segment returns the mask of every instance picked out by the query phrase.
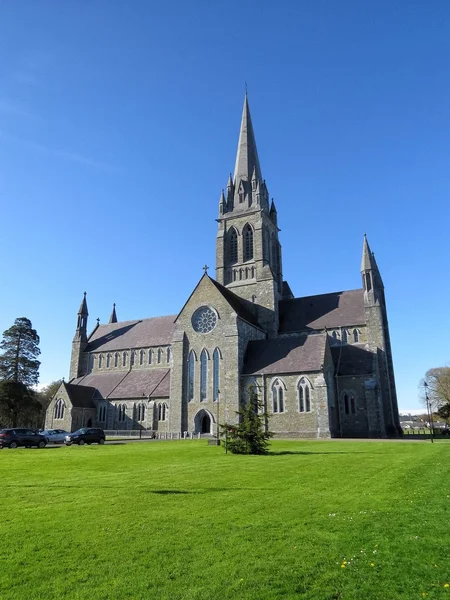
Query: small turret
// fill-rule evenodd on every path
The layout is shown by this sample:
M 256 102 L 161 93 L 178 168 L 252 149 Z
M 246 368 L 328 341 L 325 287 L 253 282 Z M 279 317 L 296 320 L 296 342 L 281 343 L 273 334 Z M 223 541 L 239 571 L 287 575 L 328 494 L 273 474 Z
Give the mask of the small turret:
M 87 322 L 89 313 L 88 312 L 86 297 L 86 292 L 84 292 L 83 298 L 80 307 L 78 311 L 77 324 L 74 340 L 79 340 L 83 342 L 87 342 Z
M 361 265 L 361 271 L 363 283 L 365 302 L 370 304 L 379 302 L 383 296 L 382 292 L 384 287 L 380 272 L 374 256 L 370 249 L 366 234 L 364 234 L 363 247 Z
M 222 190 L 219 202 L 219 216 L 222 216 L 226 211 L 226 202 L 223 188 Z
M 116 305 L 117 304 L 113 303 L 113 306 L 109 321 L 110 325 L 112 323 L 117 323 Z
M 258 183 L 258 179 L 256 173 L 256 165 L 253 171 L 251 182 L 252 186 L 252 191 L 256 191 L 256 188 Z

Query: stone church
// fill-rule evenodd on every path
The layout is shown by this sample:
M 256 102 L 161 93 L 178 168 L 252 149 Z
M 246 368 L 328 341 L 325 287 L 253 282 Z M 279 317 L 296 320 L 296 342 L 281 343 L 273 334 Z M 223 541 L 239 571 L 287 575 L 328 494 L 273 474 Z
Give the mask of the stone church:
M 304 297 L 295 297 L 283 275 L 277 211 L 262 175 L 247 97 L 244 102 L 235 167 L 219 200 L 215 280 L 206 271 L 178 314 L 119 322 L 114 305 L 108 324 L 99 324 L 88 334 L 88 311 L 85 293 L 80 307 L 72 349 L 69 381 L 62 383 L 47 411 L 46 427 L 73 430 L 83 426 L 95 426 L 110 430 L 151 430 L 169 438 L 200 433 L 215 434 L 219 423 L 231 423 L 237 420 L 236 411 L 245 403 L 252 389 L 256 392 L 269 414 L 268 426 L 279 438 L 382 437 L 400 435 L 400 427 L 383 281 L 374 256 L 364 235 L 361 266 L 362 288 Z

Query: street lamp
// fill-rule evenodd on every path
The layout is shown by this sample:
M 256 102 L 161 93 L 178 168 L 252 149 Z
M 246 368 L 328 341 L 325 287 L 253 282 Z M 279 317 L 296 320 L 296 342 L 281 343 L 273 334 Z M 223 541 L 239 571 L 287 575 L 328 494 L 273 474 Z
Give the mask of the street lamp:
M 432 416 L 432 412 L 431 405 L 428 394 L 428 384 L 425 380 L 424 382 L 425 396 L 426 401 L 427 409 L 431 431 L 431 442 L 434 443 L 434 426 Z

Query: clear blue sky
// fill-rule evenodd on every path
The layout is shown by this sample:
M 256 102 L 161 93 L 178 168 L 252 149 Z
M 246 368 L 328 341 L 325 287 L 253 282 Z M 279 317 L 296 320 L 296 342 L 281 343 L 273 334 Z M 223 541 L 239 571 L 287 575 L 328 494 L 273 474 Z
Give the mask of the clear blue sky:
M 83 291 L 87 290 L 91 326 L 107 320 L 114 301 L 121 321 L 178 312 L 201 276 L 203 264 L 215 265 L 216 217 L 220 192 L 233 168 L 246 80 L 263 175 L 277 204 L 286 279 L 298 296 L 360 287 L 360 263 L 363 235 L 366 231 L 385 282 L 400 408 L 419 408 L 417 385 L 427 368 L 450 363 L 449 276 L 450 118 L 450 3 L 446 0 L 240 1 L 61 0 L 0 0 L 0 150 L 1 260 L 0 331 L 7 329 L 19 315 L 29 317 L 41 338 L 41 383 L 67 376 L 72 339 Z

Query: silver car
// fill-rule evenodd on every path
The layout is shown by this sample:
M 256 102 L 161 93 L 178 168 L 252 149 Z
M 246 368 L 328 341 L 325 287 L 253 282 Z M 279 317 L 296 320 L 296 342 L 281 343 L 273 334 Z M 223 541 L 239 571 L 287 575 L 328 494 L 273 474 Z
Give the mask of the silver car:
M 64 443 L 65 437 L 68 433 L 67 431 L 60 429 L 48 429 L 40 432 L 40 434 L 46 437 L 47 443 Z

